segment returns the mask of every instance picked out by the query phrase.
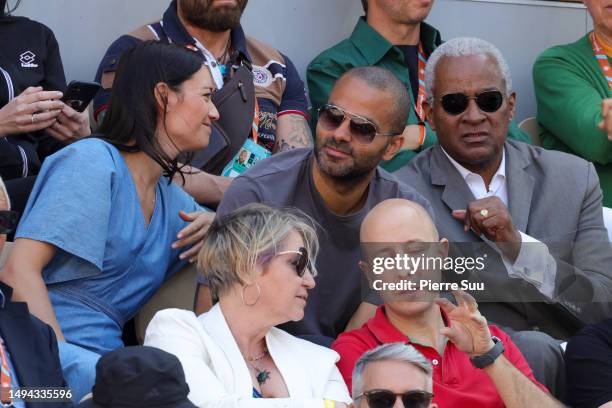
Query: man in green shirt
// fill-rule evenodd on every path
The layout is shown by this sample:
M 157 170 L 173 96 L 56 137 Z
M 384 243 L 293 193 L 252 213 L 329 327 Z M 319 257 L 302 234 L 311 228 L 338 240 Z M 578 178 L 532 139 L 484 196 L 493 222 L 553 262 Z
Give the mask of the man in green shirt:
M 411 96 L 412 106 L 404 133 L 405 142 L 401 151 L 392 159 L 381 164 L 388 171 L 396 171 L 410 161 L 420 151 L 437 143 L 436 134 L 431 129 L 420 112 L 421 106 L 421 93 L 425 99 L 425 83 L 423 75 L 419 73 L 429 56 L 442 42 L 440 32 L 424 22 L 433 5 L 433 0 L 362 0 L 366 16 L 359 19 L 351 36 L 317 56 L 309 65 L 307 71 L 307 78 L 312 109 L 312 123 L 316 124 L 318 109 L 327 102 L 333 84 L 343 73 L 354 67 L 372 65 L 383 67 L 394 73 L 405 85 Z M 529 136 L 511 123 L 508 137 L 530 143 Z
M 602 101 L 612 97 L 612 78 L 607 80 L 603 73 L 606 67 L 610 67 L 609 59 L 612 54 L 612 11 L 600 0 L 584 0 L 587 8 L 594 21 L 594 31 L 571 44 L 556 46 L 544 51 L 537 59 L 533 69 L 534 84 L 538 110 L 537 116 L 540 127 L 540 138 L 544 147 L 573 153 L 594 163 L 603 193 L 603 205 L 612 208 L 612 142 L 608 141 L 607 132 L 598 126 L 602 120 Z M 597 46 L 593 47 L 593 38 Z M 612 77 L 612 69 L 608 75 Z

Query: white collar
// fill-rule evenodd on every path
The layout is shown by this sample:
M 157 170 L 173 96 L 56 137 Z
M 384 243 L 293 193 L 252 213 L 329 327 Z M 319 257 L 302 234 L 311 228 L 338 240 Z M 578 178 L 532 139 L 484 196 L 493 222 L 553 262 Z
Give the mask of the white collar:
M 209 68 L 217 89 L 221 89 L 224 85 L 223 76 L 220 68 L 215 57 L 197 38 L 193 37 L 196 47 L 201 51 L 205 58 L 205 63 Z
M 463 179 L 467 181 L 468 177 L 472 175 L 476 175 L 479 177 L 481 176 L 472 172 L 464 167 L 452 158 L 445 150 L 442 146 L 440 146 L 442 150 L 451 163 L 457 170 L 459 172 Z M 502 151 L 502 159 L 499 167 L 494 175 L 493 174 L 492 180 L 496 179 L 499 176 L 504 179 L 506 178 L 505 159 L 505 148 Z

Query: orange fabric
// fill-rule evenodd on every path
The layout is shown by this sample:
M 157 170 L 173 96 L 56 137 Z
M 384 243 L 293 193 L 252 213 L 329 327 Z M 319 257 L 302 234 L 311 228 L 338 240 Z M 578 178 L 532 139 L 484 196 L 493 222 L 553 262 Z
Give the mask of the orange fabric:
M 595 36 L 596 38 L 598 43 L 602 50 L 607 56 L 612 57 L 612 44 L 607 43 L 603 37 L 599 35 L 598 36 L 595 32 Z
M 426 59 L 422 43 L 420 41 L 418 51 L 418 79 L 419 83 L 418 90 L 418 96 L 415 105 L 416 114 L 419 121 L 420 132 L 419 145 L 422 146 L 425 140 L 426 134 L 426 129 L 423 123 L 426 121 L 423 104 L 426 100 L 426 88 L 425 75 Z
M 610 65 L 608 55 L 605 54 L 603 46 L 599 41 L 599 37 L 596 36 L 594 30 L 589 36 L 592 46 L 595 58 L 600 66 L 601 71 L 603 75 L 606 79 L 608 83 L 610 89 L 612 90 L 612 68 Z
M 2 339 L 0 339 L 0 378 L 0 400 L 3 404 L 7 404 L 11 403 L 10 393 L 11 387 L 11 377 L 9 368 L 8 363 L 7 353 L 6 353 Z

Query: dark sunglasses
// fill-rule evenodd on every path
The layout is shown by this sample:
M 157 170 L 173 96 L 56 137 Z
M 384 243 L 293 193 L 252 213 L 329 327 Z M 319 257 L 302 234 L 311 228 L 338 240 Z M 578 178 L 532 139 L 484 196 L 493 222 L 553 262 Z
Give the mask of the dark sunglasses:
M 393 136 L 398 133 L 380 133 L 376 124 L 366 118 L 352 114 L 333 104 L 326 104 L 318 110 L 319 114 L 319 123 L 328 130 L 334 130 L 341 126 L 345 119 L 349 118 L 349 128 L 352 136 L 359 144 L 368 144 L 372 142 L 377 135 L 388 136 Z
M 444 110 L 451 115 L 456 115 L 460 114 L 466 110 L 471 99 L 475 99 L 477 105 L 480 110 L 484 112 L 491 113 L 496 112 L 502 106 L 504 98 L 502 92 L 495 90 L 491 90 L 489 91 L 485 91 L 475 96 L 468 96 L 462 93 L 458 93 L 448 94 L 441 97 L 441 103 Z
M 12 232 L 16 228 L 19 215 L 19 213 L 15 211 L 5 210 L 0 210 L 0 234 L 8 234 Z
M 389 390 L 370 390 L 372 391 L 367 391 L 355 398 L 355 400 L 365 396 L 370 408 L 392 408 L 394 405 L 397 397 L 400 397 L 405 408 L 428 408 L 431 403 L 433 396 L 431 393 L 423 391 L 410 391 L 403 393 L 395 393 Z
M 297 250 L 293 250 L 283 251 L 276 254 L 277 255 L 290 254 L 290 253 L 299 255 L 299 257 L 291 263 L 295 266 L 296 272 L 299 277 L 303 277 L 305 273 L 308 262 L 308 253 L 305 247 L 301 247 Z

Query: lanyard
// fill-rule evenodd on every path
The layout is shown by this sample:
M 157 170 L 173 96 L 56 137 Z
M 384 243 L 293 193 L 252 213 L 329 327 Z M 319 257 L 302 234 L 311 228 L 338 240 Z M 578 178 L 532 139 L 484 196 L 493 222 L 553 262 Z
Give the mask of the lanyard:
M 415 110 L 417 117 L 419 121 L 420 141 L 420 145 L 422 145 L 425 139 L 425 135 L 426 129 L 424 125 L 425 119 L 426 121 L 423 105 L 426 99 L 426 93 L 425 70 L 426 65 L 427 61 L 424 52 L 423 47 L 421 42 L 419 42 L 418 55 L 418 82 L 419 82 L 417 99 L 415 105 Z
M 253 121 L 252 126 L 252 137 L 255 143 L 258 143 L 258 132 L 260 119 L 259 117 L 260 111 L 258 101 L 256 95 L 255 98 L 255 105 Z
M 608 57 L 603 51 L 596 38 L 594 32 L 591 32 L 589 36 L 592 46 L 595 57 L 605 78 L 606 79 L 610 89 L 612 90 L 612 69 L 609 62 Z
M 423 104 L 426 99 L 425 67 L 427 62 L 426 58 L 424 54 L 422 43 L 419 43 L 418 54 L 418 79 L 419 85 L 418 90 L 418 94 L 415 106 L 415 110 L 418 118 L 420 122 L 425 122 L 425 117 Z
M 8 365 L 8 360 L 3 341 L 4 340 L 0 339 L 0 356 L 1 360 L 0 373 L 0 402 L 3 404 L 10 404 L 11 402 L 10 394 L 11 384 L 11 377 Z

